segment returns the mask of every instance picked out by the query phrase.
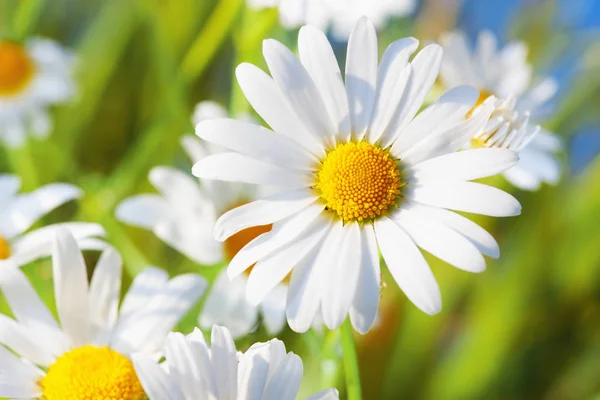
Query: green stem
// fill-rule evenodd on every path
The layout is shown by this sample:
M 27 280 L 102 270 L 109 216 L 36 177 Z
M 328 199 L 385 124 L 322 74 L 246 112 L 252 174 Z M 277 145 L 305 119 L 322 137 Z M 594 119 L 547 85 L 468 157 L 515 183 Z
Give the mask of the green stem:
M 343 355 L 344 371 L 345 375 L 348 400 L 361 400 L 362 398 L 358 360 L 353 333 L 353 329 L 349 318 L 347 318 L 341 327 L 340 332 Z
M 33 30 L 33 28 L 36 24 L 41 14 L 45 4 L 45 0 L 29 0 L 21 2 L 15 14 L 13 27 L 13 31 L 17 39 L 24 40 Z
M 243 4 L 242 0 L 222 0 L 218 4 L 205 26 L 189 49 L 182 63 L 180 73 L 184 77 L 185 81 L 190 82 L 200 76 L 212 59 L 227 35 L 234 25 L 235 20 Z
M 33 157 L 30 139 L 26 139 L 27 141 L 21 148 L 9 148 L 6 152 L 7 158 L 11 166 L 11 170 L 19 176 L 22 182 L 22 186 L 24 190 L 28 191 L 36 189 L 40 183 L 35 161 L 35 157 Z

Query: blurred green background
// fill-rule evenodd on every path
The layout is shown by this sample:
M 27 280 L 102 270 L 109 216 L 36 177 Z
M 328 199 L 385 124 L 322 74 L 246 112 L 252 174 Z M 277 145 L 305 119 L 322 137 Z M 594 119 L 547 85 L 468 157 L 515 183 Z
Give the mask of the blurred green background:
M 392 20 L 379 34 L 381 49 L 399 37 L 412 35 L 424 40 L 435 40 L 441 32 L 459 26 L 473 38 L 480 29 L 490 28 L 504 40 L 517 37 L 529 43 L 531 61 L 540 73 L 553 74 L 562 87 L 545 127 L 565 138 L 564 175 L 559 185 L 531 193 L 516 191 L 499 178 L 493 183 L 513 192 L 523 203 L 523 215 L 517 218 L 499 219 L 476 218 L 499 240 L 502 258 L 488 262 L 488 270 L 478 276 L 461 271 L 428 256 L 443 293 L 444 309 L 439 315 L 430 318 L 410 304 L 389 277 L 382 295 L 381 324 L 366 336 L 358 338 L 364 399 L 600 399 L 600 157 L 600 1 L 579 1 L 422 0 L 414 16 Z M 78 98 L 54 110 L 55 130 L 47 142 L 30 141 L 27 147 L 17 151 L 1 149 L 0 171 L 20 174 L 26 190 L 54 181 L 73 182 L 87 191 L 82 201 L 64 206 L 43 222 L 73 219 L 102 223 L 108 231 L 108 240 L 122 252 L 129 278 L 147 265 L 161 266 L 173 273 L 197 270 L 212 280 L 218 268 L 201 268 L 161 243 L 153 234 L 117 223 L 113 216 L 114 207 L 125 197 L 152 189 L 146 179 L 149 169 L 157 165 L 175 165 L 187 170 L 190 166 L 178 143 L 183 134 L 194 132 L 190 119 L 194 104 L 205 99 L 216 100 L 234 113 L 251 111 L 233 78 L 234 66 L 245 60 L 264 67 L 260 51 L 262 38 L 275 37 L 294 49 L 297 32 L 280 28 L 276 9 L 250 11 L 243 0 L 0 0 L 0 37 L 50 36 L 77 53 Z M 339 367 L 340 351 L 336 333 L 320 332 L 298 335 L 287 329 L 281 336 L 290 349 L 303 356 L 306 378 L 302 389 L 309 392 L 334 384 L 343 391 L 343 374 Z M 51 304 L 52 292 L 48 261 L 25 268 Z M 188 332 L 194 324 L 200 306 L 193 309 L 179 328 Z M 239 343 L 239 348 L 266 337 L 261 329 Z M 334 45 L 343 63 L 344 43 Z

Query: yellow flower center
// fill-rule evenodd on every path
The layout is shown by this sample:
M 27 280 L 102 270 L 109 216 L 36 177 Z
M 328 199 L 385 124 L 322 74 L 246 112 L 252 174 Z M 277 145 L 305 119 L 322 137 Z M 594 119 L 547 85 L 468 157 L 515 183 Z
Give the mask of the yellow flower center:
M 9 258 L 11 254 L 9 245 L 7 241 L 1 236 L 0 237 L 0 260 L 4 260 Z
M 395 206 L 401 195 L 400 189 L 403 185 L 397 161 L 392 157 L 388 151 L 367 142 L 350 142 L 337 145 L 335 149 L 328 152 L 317 174 L 315 189 L 326 204 L 327 208 L 335 213 L 346 222 L 372 219 L 387 213 L 390 207 Z
M 0 96 L 5 95 L 12 95 L 19 92 L 28 84 L 32 77 L 34 72 L 34 64 L 27 54 L 24 48 L 18 44 L 8 41 L 0 41 Z
M 43 399 L 48 400 L 134 400 L 141 400 L 147 398 L 138 379 L 131 361 L 117 352 L 106 347 L 99 347 L 88 345 L 73 350 L 64 354 L 53 363 L 48 370 L 46 375 L 39 383 L 43 393 Z

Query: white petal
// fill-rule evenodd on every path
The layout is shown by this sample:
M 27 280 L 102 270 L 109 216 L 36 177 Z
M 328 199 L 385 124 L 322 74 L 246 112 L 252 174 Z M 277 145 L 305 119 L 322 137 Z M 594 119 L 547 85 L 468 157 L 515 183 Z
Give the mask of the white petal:
M 522 190 L 533 191 L 539 190 L 541 186 L 542 182 L 541 178 L 536 175 L 530 171 L 523 169 L 518 165 L 508 170 L 503 174 L 506 179 L 513 185 Z
M 444 48 L 444 58 L 440 72 L 440 76 L 446 87 L 452 87 L 460 85 L 484 85 L 472 62 L 471 51 L 466 36 L 461 32 L 451 32 L 442 35 L 441 42 Z
M 73 185 L 63 184 L 49 184 L 29 193 L 18 196 L 16 200 L 10 204 L 8 208 L 0 212 L 0 231 L 5 238 L 11 238 L 25 231 L 41 217 L 57 207 L 68 201 L 82 196 L 82 191 Z
M 379 255 L 375 235 L 371 224 L 365 224 L 361 229 L 361 241 L 362 257 L 360 263 L 360 273 L 355 298 L 350 310 L 350 316 L 353 327 L 361 334 L 365 334 L 371 327 L 376 319 L 380 297 L 380 281 L 381 277 Z
M 236 68 L 236 74 L 239 84 L 248 100 L 254 109 L 265 121 L 273 130 L 295 141 L 315 155 L 322 158 L 325 154 L 323 146 L 304 126 L 300 119 L 291 109 L 281 91 L 273 79 L 260 69 L 252 64 L 242 63 Z
M 466 238 L 483 254 L 493 258 L 498 258 L 500 254 L 498 245 L 495 239 L 484 229 L 472 221 L 454 212 L 445 209 L 420 205 L 413 203 L 411 207 L 417 208 L 429 218 L 436 220 L 461 234 Z
M 282 135 L 257 125 L 232 119 L 214 119 L 201 122 L 196 127 L 196 133 L 200 138 L 241 154 L 291 170 L 313 170 L 314 166 L 318 161 L 314 156 L 295 142 Z
M 438 313 L 441 308 L 441 295 L 436 281 L 425 259 L 411 239 L 400 227 L 386 216 L 375 221 L 375 232 L 382 255 L 394 279 L 409 299 L 420 309 L 430 315 Z
M 193 204 L 205 204 L 210 202 L 206 194 L 202 190 L 195 179 L 187 173 L 171 167 L 154 167 L 149 174 L 149 180 L 169 203 L 180 204 L 182 197 Z
M 329 227 L 329 221 L 324 219 L 320 219 L 306 230 L 292 242 L 287 245 L 282 247 L 273 253 L 262 259 L 255 265 L 250 274 L 247 287 L 247 297 L 251 304 L 258 305 L 271 290 L 287 276 L 297 263 L 299 263 L 316 245 L 322 238 Z
M 144 308 L 148 303 L 168 282 L 168 274 L 163 270 L 153 267 L 148 267 L 138 274 L 134 279 L 121 304 L 119 316 L 120 320 L 125 320 L 135 313 Z
M 80 346 L 90 342 L 90 323 L 88 306 L 89 302 L 88 290 L 89 290 L 86 266 L 83 257 L 75 239 L 69 231 L 58 229 L 53 247 L 53 273 L 56 305 L 62 328 L 70 339 L 72 346 Z
M 168 203 L 161 196 L 153 194 L 141 194 L 124 200 L 116 207 L 115 215 L 118 220 L 131 225 L 147 229 L 151 229 L 160 221 L 164 219 L 168 212 Z
M 331 248 L 326 245 L 332 241 L 327 239 L 332 235 L 328 235 L 323 242 L 321 247 L 318 246 L 293 269 L 288 291 L 286 311 L 287 320 L 291 329 L 297 332 L 306 332 L 310 327 L 321 305 L 321 288 L 323 273 L 323 262 L 319 262 L 317 266 L 318 261 L 327 261 L 327 258 L 331 259 L 334 253 Z
M 166 373 L 166 371 L 162 368 L 147 354 L 133 354 L 132 359 L 136 373 L 145 392 L 150 400 L 185 400 L 176 382 L 170 380 Z
M 317 200 L 313 193 L 307 190 L 296 190 L 278 193 L 272 196 L 246 204 L 229 211 L 221 216 L 216 223 L 214 230 L 215 239 L 222 241 L 234 234 L 244 229 L 255 226 L 267 225 L 283 219 L 291 215 L 301 211 Z
M 335 240 L 337 245 L 330 247 L 329 251 L 335 254 L 335 258 L 331 259 L 332 263 L 316 265 L 325 270 L 322 282 L 322 309 L 325 325 L 332 330 L 338 328 L 347 316 L 355 297 L 359 274 L 362 254 L 360 228 L 358 223 L 351 223 L 344 226 L 338 221 L 331 231 L 331 235 L 340 236 L 330 240 Z
M 227 328 L 234 338 L 242 337 L 256 329 L 258 316 L 258 308 L 247 301 L 246 296 L 246 288 L 247 280 L 246 276 L 240 276 L 230 280 L 224 268 L 218 275 L 208 294 L 199 318 L 200 327 L 207 330 L 211 329 L 213 325 L 221 325 Z
M 227 269 L 230 278 L 236 277 L 249 267 L 254 264 L 260 259 L 264 257 L 295 239 L 299 235 L 321 214 L 325 206 L 316 202 L 297 213 L 285 219 L 275 223 L 270 231 L 255 238 L 240 250 L 232 259 Z
M 346 138 L 350 136 L 351 128 L 348 101 L 341 73 L 334 53 L 324 33 L 315 27 L 307 25 L 300 29 L 298 37 L 298 48 L 300 59 L 316 86 L 326 107 L 332 124 L 337 129 L 330 133 L 331 137 L 328 141 L 334 144 L 336 135 Z
M 0 315 L 0 343 L 31 362 L 44 367 L 50 366 L 55 360 L 54 356 L 44 348 L 42 344 L 37 340 L 35 332 L 30 330 L 25 326 L 9 318 L 4 315 Z
M 21 181 L 19 177 L 14 175 L 4 174 L 0 174 L 0 205 L 3 209 L 6 203 L 14 197 L 17 193 L 21 185 Z
M 458 268 L 471 272 L 480 272 L 484 271 L 486 266 L 484 258 L 475 246 L 466 238 L 459 233 L 434 219 L 430 219 L 426 213 L 420 212 L 419 208 L 405 207 L 398 212 L 393 216 L 393 220 L 408 233 L 416 245 L 437 257 Z
M 473 182 L 454 182 L 450 183 L 444 183 L 430 184 L 415 187 L 407 193 L 407 197 L 415 201 L 432 206 L 485 215 L 500 217 L 515 216 L 521 214 L 521 205 L 513 196 L 497 188 Z
M 468 111 L 472 108 L 479 96 L 479 92 L 474 87 L 468 86 L 458 86 L 447 91 L 432 104 L 419 113 L 399 134 L 394 144 L 394 149 L 401 149 L 408 150 L 421 141 L 430 136 L 434 136 L 454 126 L 463 120 Z
M 300 120 L 311 134 L 317 138 L 328 138 L 336 128 L 331 122 L 322 99 L 315 84 L 306 70 L 290 50 L 276 40 L 268 39 L 263 42 L 263 54 L 272 76 L 283 94 L 292 110 L 296 113 Z
M 518 162 L 519 158 L 515 152 L 508 150 L 492 148 L 482 148 L 450 153 L 427 160 L 418 164 L 411 168 L 412 177 L 419 184 L 423 184 L 433 182 L 456 181 L 463 181 L 477 179 L 495 175 L 507 170 L 513 166 Z
M 216 385 L 217 399 L 228 399 L 233 400 L 237 398 L 237 368 L 236 349 L 232 338 L 227 329 L 219 326 L 214 326 L 212 330 L 211 341 L 211 359 Z
M 168 361 L 169 367 L 169 374 L 171 378 L 179 383 L 179 388 L 187 399 L 208 397 L 203 374 L 207 373 L 201 370 L 199 365 L 194 358 L 193 349 L 186 339 L 184 335 L 178 332 L 170 332 L 166 339 L 164 348 L 165 357 Z
M 260 304 L 260 308 L 263 318 L 263 323 L 269 336 L 275 336 L 282 331 L 286 323 L 285 306 L 287 295 L 287 284 L 282 284 L 275 287 L 265 298 Z
M 194 108 L 192 119 L 192 123 L 196 125 L 202 121 L 210 119 L 219 118 L 227 118 L 227 110 L 222 106 L 218 103 L 214 101 L 200 101 Z
M 264 400 L 294 400 L 299 390 L 303 374 L 303 366 L 300 357 L 292 353 L 288 353 L 279 365 L 274 373 L 267 382 L 262 398 Z
M 0 286 L 5 299 L 10 307 L 12 313 L 17 320 L 31 331 L 39 333 L 38 341 L 42 342 L 44 347 L 54 355 L 58 356 L 67 350 L 67 346 L 66 339 L 54 317 L 40 298 L 27 278 L 21 270 L 10 266 L 2 266 L 3 270 L 0 276 Z
M 399 40 L 391 44 L 386 50 L 382 58 L 378 68 L 377 79 L 377 92 L 374 109 L 370 124 L 368 135 L 369 142 L 374 143 L 381 137 L 392 120 L 396 112 L 405 90 L 411 73 L 411 67 L 408 63 L 408 59 L 412 53 L 416 50 L 419 42 L 415 38 L 410 37 Z
M 287 187 L 304 187 L 309 186 L 312 178 L 308 174 L 277 166 L 270 163 L 237 153 L 231 153 L 221 153 L 206 157 L 195 164 L 192 169 L 192 173 L 197 177 L 205 179 L 212 179 L 224 181 L 276 186 Z
M 30 399 L 42 397 L 41 389 L 38 383 L 44 376 L 44 372 L 28 361 L 20 358 L 9 350 L 0 345 L 0 396 L 9 398 Z
M 376 94 L 378 51 L 376 30 L 369 19 L 362 17 L 357 22 L 349 38 L 348 43 L 345 78 L 352 128 L 352 136 L 357 139 L 362 138 L 371 119 Z
M 95 268 L 90 285 L 89 296 L 89 317 L 92 331 L 95 335 L 100 334 L 105 334 L 114 327 L 117 320 L 121 285 L 122 260 L 118 252 L 111 248 L 103 252 Z
M 464 147 L 468 142 L 485 124 L 489 119 L 490 115 L 493 110 L 493 98 L 491 97 L 480 106 L 476 110 L 470 118 L 447 129 L 425 137 L 410 148 L 401 148 L 398 141 L 392 146 L 391 151 L 392 154 L 407 163 L 414 164 L 441 155 L 452 153 Z
M 156 351 L 160 349 L 166 336 L 197 301 L 206 288 L 207 284 L 205 280 L 196 274 L 187 274 L 178 276 L 170 280 L 166 286 L 159 291 L 152 294 L 148 293 L 150 299 L 145 306 L 117 327 L 115 333 L 116 337 L 113 347 L 126 353 L 136 351 Z
M 420 51 L 415 57 L 411 63 L 411 72 L 409 80 L 401 101 L 398 107 L 398 113 L 395 118 L 393 125 L 386 133 L 382 141 L 382 147 L 389 146 L 414 117 L 422 105 L 426 97 L 430 91 L 438 75 L 442 59 L 443 52 L 440 46 L 436 44 L 430 44 Z
M 520 160 L 518 165 L 519 167 L 532 173 L 540 177 L 545 182 L 552 184 L 556 184 L 560 177 L 560 164 L 556 158 L 550 153 L 546 151 L 537 149 L 531 146 L 528 146 L 519 153 Z

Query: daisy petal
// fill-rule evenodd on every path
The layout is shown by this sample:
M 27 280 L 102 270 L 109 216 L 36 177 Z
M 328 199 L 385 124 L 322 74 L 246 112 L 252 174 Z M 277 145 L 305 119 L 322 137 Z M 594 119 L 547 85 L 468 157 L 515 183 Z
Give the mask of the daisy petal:
M 19 177 L 12 175 L 4 174 L 0 174 L 0 205 L 4 210 L 4 205 L 13 197 L 16 195 L 21 185 L 21 181 Z
M 376 31 L 371 21 L 365 17 L 361 17 L 356 24 L 349 38 L 348 43 L 345 78 L 353 135 L 357 139 L 362 138 L 371 119 L 376 93 L 378 52 Z M 350 138 L 341 137 L 346 140 Z
M 166 371 L 147 354 L 140 353 L 132 355 L 132 360 L 138 377 L 146 394 L 151 399 L 185 400 L 185 399 L 178 386 L 167 376 Z
M 259 68 L 251 64 L 243 63 L 236 68 L 236 74 L 238 82 L 247 99 L 254 109 L 274 131 L 286 136 L 295 141 L 316 156 L 321 157 L 325 155 L 324 148 L 320 143 L 304 126 L 297 115 L 291 109 L 279 88 L 272 78 Z
M 251 304 L 258 305 L 272 289 L 286 277 L 298 262 L 300 262 L 316 245 L 324 235 L 329 227 L 328 221 L 321 219 L 312 225 L 294 240 L 263 259 L 259 260 L 252 270 L 248 279 L 247 292 L 247 299 Z
M 512 167 L 518 162 L 519 158 L 515 152 L 508 150 L 492 148 L 480 148 L 447 154 L 430 159 L 420 163 L 411 168 L 412 176 L 418 184 L 442 181 L 463 181 L 477 179 L 498 174 Z
M 406 196 L 417 202 L 432 206 L 485 215 L 500 217 L 515 216 L 521 214 L 521 206 L 517 200 L 509 194 L 497 188 L 473 182 L 454 182 L 450 183 L 431 184 L 415 187 Z
M 376 142 L 382 135 L 392 120 L 397 110 L 399 104 L 405 91 L 412 69 L 408 62 L 409 57 L 416 49 L 419 43 L 417 39 L 409 37 L 398 40 L 390 45 L 385 52 L 378 67 L 377 80 L 377 96 L 373 113 L 370 124 L 368 135 L 368 140 L 372 143 Z
M 90 323 L 88 306 L 89 302 L 89 289 L 86 265 L 77 243 L 71 233 L 65 230 L 58 230 L 53 247 L 53 273 L 56 305 L 62 328 L 70 339 L 73 346 L 81 346 L 90 342 Z
M 37 383 L 44 377 L 44 373 L 38 368 L 31 363 L 25 362 L 19 357 L 9 350 L 0 345 L 0 396 L 9 398 L 30 399 L 42 397 L 41 388 Z
M 314 156 L 295 142 L 284 136 L 257 125 L 232 119 L 211 119 L 199 123 L 196 128 L 196 133 L 200 138 L 241 154 L 288 169 L 297 170 L 311 170 L 318 161 Z
M 217 398 L 230 399 L 237 399 L 237 368 L 236 349 L 232 338 L 227 329 L 219 326 L 214 326 L 212 330 L 211 341 L 211 358 L 213 370 L 216 381 L 216 386 Z
M 484 271 L 486 266 L 484 258 L 474 245 L 466 238 L 459 233 L 443 224 L 435 220 L 427 218 L 427 214 L 421 213 L 418 208 L 414 209 L 409 207 L 405 207 L 393 216 L 393 220 L 407 232 L 416 245 L 444 261 L 458 268 L 471 272 L 480 272 Z
M 127 224 L 148 229 L 152 229 L 159 221 L 163 220 L 168 213 L 168 203 L 161 196 L 154 194 L 142 194 L 124 200 L 119 204 L 115 212 L 116 218 L 121 221 Z
M 394 279 L 409 299 L 420 309 L 430 315 L 438 313 L 441 308 L 441 296 L 438 285 L 426 261 L 414 243 L 402 228 L 387 217 L 383 217 L 375 221 L 375 232 L 382 255 Z
M 335 126 L 332 124 L 318 90 L 307 71 L 291 51 L 277 40 L 268 39 L 263 42 L 263 54 L 272 76 L 290 106 L 310 133 L 317 138 L 325 138 L 335 131 Z
M 350 136 L 351 126 L 349 115 L 348 101 L 341 73 L 334 53 L 324 33 L 313 26 L 307 25 L 300 29 L 298 37 L 298 48 L 300 59 L 318 89 L 330 117 L 332 125 L 337 129 L 331 133 L 330 143 L 335 143 L 334 134 L 347 138 Z
M 145 307 L 148 303 L 168 282 L 168 275 L 164 270 L 153 267 L 148 267 L 138 274 L 133 281 L 122 302 L 119 315 L 120 321 L 125 321 L 134 314 Z
M 335 226 L 330 234 L 339 234 L 338 245 L 333 249 L 339 249 L 336 258 L 332 264 L 322 264 L 317 267 L 325 269 L 322 290 L 322 308 L 324 320 L 327 327 L 332 330 L 338 328 L 347 316 L 350 308 L 355 298 L 360 270 L 362 254 L 361 237 L 360 226 L 356 223 L 352 223 L 342 227 L 339 231 Z M 341 227 L 341 223 L 336 224 Z M 340 279 L 343 275 L 344 279 Z
M 114 327 L 117 320 L 119 300 L 121 287 L 122 259 L 118 252 L 111 248 L 103 252 L 95 267 L 90 285 L 89 298 L 89 318 L 92 326 L 91 327 L 95 334 L 107 332 Z
M 201 394 L 207 393 L 207 389 L 204 386 L 204 378 L 198 364 L 194 358 L 193 350 L 183 334 L 176 332 L 172 332 L 166 337 L 164 349 L 165 357 L 168 361 L 169 365 L 169 375 L 178 382 L 181 390 L 186 398 L 207 398 Z
M 309 185 L 310 179 L 307 175 L 298 171 L 293 171 L 286 168 L 276 166 L 270 163 L 237 153 L 231 153 L 221 153 L 209 156 L 197 162 L 192 169 L 192 174 L 199 178 L 219 180 L 222 181 L 266 185 L 285 187 L 304 187 Z
M 0 231 L 5 238 L 9 239 L 25 231 L 40 218 L 59 206 L 71 200 L 82 196 L 82 191 L 78 188 L 72 185 L 64 184 L 49 184 L 29 193 L 18 196 L 16 200 L 10 204 L 8 208 L 0 212 Z
M 289 352 L 279 364 L 274 372 L 267 382 L 261 399 L 266 400 L 294 400 L 299 390 L 303 374 L 303 367 L 301 357 Z
M 7 347 L 31 362 L 44 367 L 48 367 L 53 363 L 55 359 L 52 354 L 48 352 L 36 338 L 34 333 L 26 327 L 9 318 L 4 315 L 0 315 L 0 343 Z
M 350 316 L 353 327 L 361 334 L 365 334 L 372 326 L 376 318 L 380 299 L 380 279 L 381 277 L 379 255 L 375 236 L 372 225 L 366 224 L 361 229 L 361 240 L 362 258 L 360 262 L 360 272 L 355 299 L 350 310 Z
M 269 336 L 276 336 L 284 328 L 286 320 L 285 311 L 285 304 L 287 296 L 287 285 L 277 285 L 265 298 L 260 305 L 260 309 L 263 316 L 263 323 Z
M 311 191 L 302 188 L 301 190 L 289 191 L 278 193 L 269 197 L 246 204 L 229 211 L 221 216 L 216 223 L 214 230 L 215 239 L 222 242 L 232 235 L 244 229 L 255 226 L 267 225 L 283 219 L 289 216 L 301 211 L 317 200 L 317 199 Z

